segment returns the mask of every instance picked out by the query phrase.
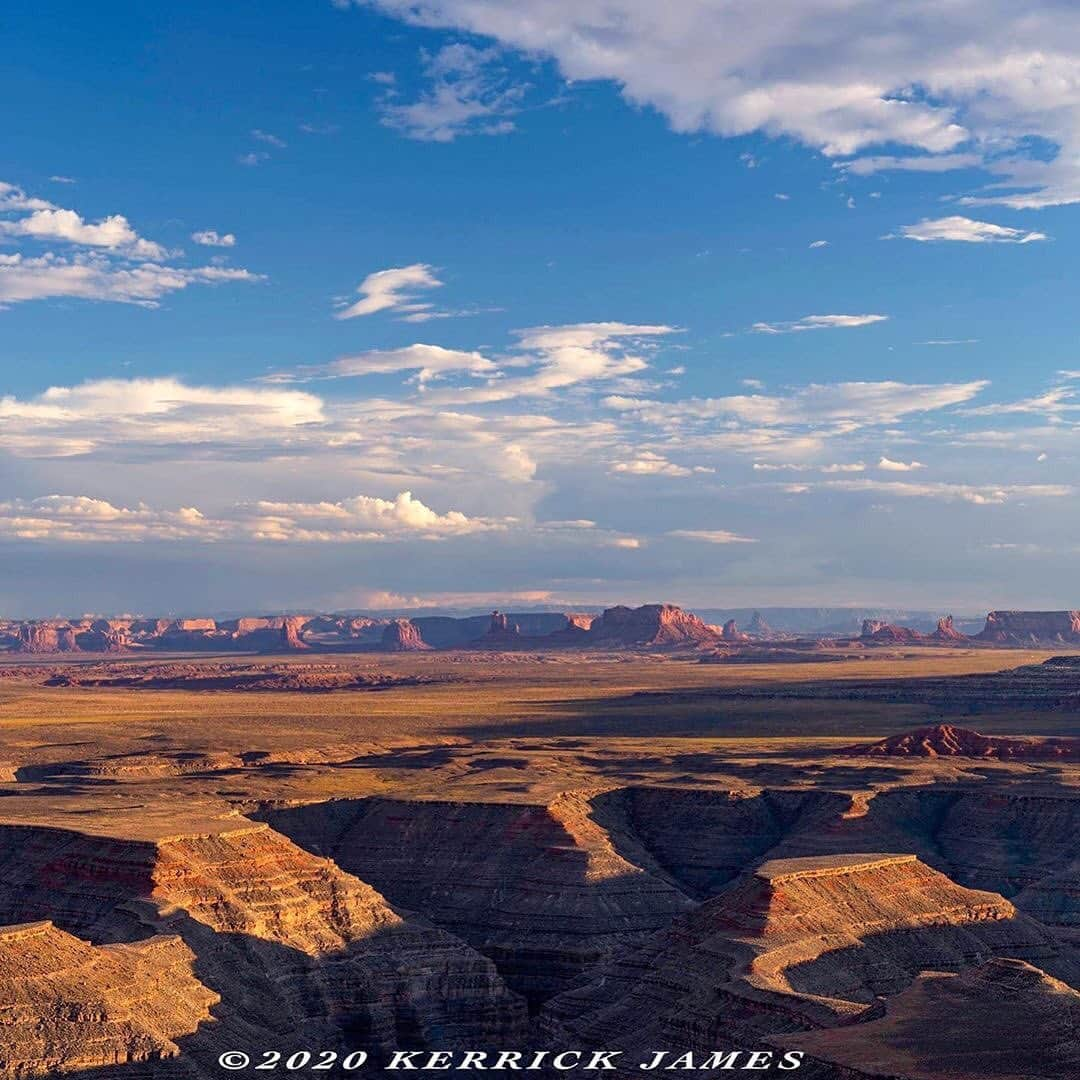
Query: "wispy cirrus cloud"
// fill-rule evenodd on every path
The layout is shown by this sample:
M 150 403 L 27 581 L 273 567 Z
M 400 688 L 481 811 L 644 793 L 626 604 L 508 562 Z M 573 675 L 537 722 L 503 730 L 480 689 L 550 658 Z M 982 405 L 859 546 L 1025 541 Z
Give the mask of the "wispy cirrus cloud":
M 519 108 L 526 88 L 509 77 L 498 48 L 481 48 L 461 42 L 446 45 L 434 53 L 422 52 L 422 65 L 426 88 L 414 101 L 403 101 L 395 79 L 385 83 L 379 106 L 383 123 L 412 139 L 431 142 L 450 142 L 463 135 L 487 135 L 506 134 L 514 129 L 513 116 Z
M 343 320 L 370 315 L 384 311 L 403 312 L 406 318 L 417 322 L 418 317 L 429 317 L 434 307 L 432 303 L 415 300 L 416 292 L 442 287 L 443 283 L 436 275 L 433 267 L 427 264 L 418 263 L 400 267 L 394 267 L 370 273 L 355 290 L 361 298 L 335 312 L 335 318 Z
M 844 329 L 857 328 L 887 321 L 889 316 L 881 314 L 828 314 L 824 315 L 809 315 L 797 320 L 785 322 L 757 322 L 751 327 L 755 333 L 779 334 L 828 329 Z

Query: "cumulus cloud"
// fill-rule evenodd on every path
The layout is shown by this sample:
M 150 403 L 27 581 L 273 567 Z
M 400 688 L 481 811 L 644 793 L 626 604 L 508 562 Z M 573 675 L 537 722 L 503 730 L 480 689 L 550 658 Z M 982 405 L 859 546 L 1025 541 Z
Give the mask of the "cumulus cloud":
M 826 315 L 810 315 L 794 321 L 777 323 L 757 322 L 752 328 L 754 332 L 771 334 L 778 334 L 823 329 L 856 328 L 886 321 L 890 316 L 878 314 L 830 314 Z
M 960 215 L 955 215 L 936 219 L 926 219 L 916 224 L 901 227 L 899 237 L 925 242 L 945 241 L 973 243 L 1014 243 L 1021 244 L 1048 239 L 1047 235 L 1041 232 L 1024 230 L 971 219 Z
M 374 272 L 367 276 L 356 290 L 362 298 L 334 313 L 336 319 L 348 319 L 388 310 L 403 312 L 414 317 L 430 311 L 434 305 L 414 300 L 416 290 L 438 288 L 444 283 L 435 276 L 433 267 L 426 264 L 418 263 L 402 267 L 392 268 Z
M 923 463 L 916 461 L 906 462 L 889 459 L 888 457 L 881 456 L 876 467 L 882 471 L 899 472 L 907 472 L 921 469 L 926 467 Z
M 613 473 L 640 476 L 652 476 L 685 477 L 693 475 L 694 469 L 678 465 L 669 461 L 662 456 L 648 451 L 643 451 L 631 460 L 614 462 L 609 469 Z
M 72 542 L 176 541 L 181 540 L 209 543 L 223 541 L 267 541 L 297 543 L 337 543 L 407 539 L 435 540 L 504 528 L 508 522 L 468 516 L 455 509 L 440 514 L 406 491 L 391 499 L 359 495 L 336 502 L 262 502 L 239 504 L 226 513 L 209 518 L 193 506 L 170 510 L 154 509 L 141 502 L 133 508 L 118 507 L 105 500 L 85 496 L 51 495 L 28 500 L 18 499 L 0 502 L 0 537 L 26 540 Z
M 162 246 L 138 236 L 125 217 L 118 214 L 107 217 L 95 223 L 87 222 L 76 211 L 60 208 L 44 208 L 35 210 L 27 216 L 11 221 L 0 221 L 0 234 L 16 237 L 25 237 L 43 241 L 58 240 L 81 246 L 107 248 L 139 259 L 158 260 L 166 258 L 168 254 Z
M 236 236 L 231 233 L 219 233 L 215 230 L 201 230 L 193 233 L 191 238 L 194 242 L 203 246 L 231 248 L 236 245 Z
M 1080 8 L 1053 0 L 1018 5 L 1008 0 L 955 0 L 945 6 L 902 0 L 884 6 L 874 0 L 776 0 L 765 22 L 755 0 L 684 0 L 676 4 L 649 4 L 634 0 L 529 0 L 511 7 L 499 0 L 362 0 L 412 23 L 480 34 L 527 55 L 551 57 L 569 81 L 609 80 L 631 104 L 658 109 L 676 131 L 736 136 L 753 132 L 792 137 L 832 157 L 851 156 L 876 147 L 900 147 L 929 156 L 964 155 L 953 163 L 964 168 L 972 155 L 996 176 L 984 198 L 1016 206 L 1041 206 L 1080 201 Z
M 126 217 L 116 214 L 89 223 L 79 213 L 30 196 L 14 185 L 0 182 L 0 234 L 22 244 L 31 242 L 32 250 L 0 254 L 0 307 L 20 302 L 58 297 L 120 302 L 155 308 L 163 296 L 192 285 L 261 280 L 261 276 L 246 270 L 217 266 L 186 267 L 167 264 L 180 255 L 138 235 Z M 72 253 L 40 252 L 41 245 L 61 242 L 77 249 Z

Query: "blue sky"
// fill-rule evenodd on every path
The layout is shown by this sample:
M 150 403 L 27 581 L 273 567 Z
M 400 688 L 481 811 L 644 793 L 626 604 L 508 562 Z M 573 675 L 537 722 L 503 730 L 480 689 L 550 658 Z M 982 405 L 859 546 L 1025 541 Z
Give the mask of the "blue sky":
M 0 610 L 6 613 L 254 609 L 675 600 L 692 605 L 903 604 L 976 611 L 996 606 L 1069 606 L 1078 550 L 1076 260 L 1080 194 L 1080 16 L 1071 5 L 956 2 L 945 16 L 918 2 L 784 3 L 765 20 L 756 4 L 622 0 L 472 0 L 75 5 L 48 1 L 4 14 L 8 62 L 0 184 Z

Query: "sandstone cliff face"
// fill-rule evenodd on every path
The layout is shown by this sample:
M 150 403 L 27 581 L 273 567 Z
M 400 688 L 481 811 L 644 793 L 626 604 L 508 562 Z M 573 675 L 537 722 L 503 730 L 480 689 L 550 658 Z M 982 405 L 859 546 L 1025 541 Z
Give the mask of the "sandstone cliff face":
M 303 616 L 291 616 L 283 619 L 280 634 L 280 646 L 283 651 L 303 651 L 311 648 L 303 638 L 302 633 L 307 621 Z
M 717 640 L 717 634 L 696 616 L 670 604 L 651 604 L 635 608 L 620 606 L 607 609 L 590 626 L 588 636 L 589 643 L 611 645 L 648 646 L 690 645 Z
M 584 970 L 625 945 L 640 941 L 693 903 L 672 884 L 622 857 L 593 816 L 593 809 L 585 797 L 568 793 L 547 805 L 417 802 L 375 798 L 324 803 L 268 814 L 268 821 L 310 851 L 331 856 L 344 868 L 371 882 L 393 902 L 423 913 L 494 960 L 509 984 L 536 1003 L 561 989 Z
M 193 975 L 194 954 L 178 937 L 162 936 L 136 943 L 94 946 L 58 929 L 49 921 L 0 928 L 0 1070 L 6 1076 L 49 1076 L 108 1065 L 159 1061 L 176 1056 L 181 1051 L 175 1040 L 194 1033 L 221 999 Z
M 706 1052 L 718 1046 L 755 1046 L 768 1036 L 832 1026 L 860 1018 L 879 996 L 900 993 L 923 969 L 958 970 L 1001 954 L 1038 961 L 1062 960 L 1062 947 L 1044 928 L 1020 915 L 999 895 L 963 889 L 909 855 L 863 854 L 771 862 L 740 878 L 695 911 L 676 920 L 638 950 L 624 954 L 548 1003 L 540 1019 L 549 1039 L 593 1047 L 607 1045 L 616 1031 L 632 1056 L 666 1045 Z
M 738 626 L 735 619 L 730 619 L 723 625 L 720 637 L 726 642 L 744 642 L 750 640 L 750 635 L 739 631 Z
M 1021 960 L 998 958 L 955 975 L 926 971 L 913 985 L 886 1003 L 881 1016 L 856 1025 L 775 1038 L 778 1045 L 806 1051 L 809 1065 L 816 1062 L 830 1067 L 841 1080 L 893 1077 L 905 1080 L 949 1080 L 990 1077 L 1000 1080 L 1055 1080 L 1080 1074 L 1080 993 Z
M 26 622 L 19 624 L 15 650 L 22 653 L 41 654 L 73 652 L 78 650 L 74 628 L 68 624 L 47 622 Z
M 185 1057 L 207 1071 L 195 1075 L 218 1076 L 211 1066 L 220 1050 L 239 1047 L 299 1048 L 316 1045 L 332 1049 L 359 1045 L 384 1054 L 403 1045 L 448 1046 L 521 1038 L 525 1017 L 524 1003 L 507 989 L 490 962 L 447 933 L 396 912 L 376 890 L 327 861 L 303 851 L 264 825 L 251 822 L 222 831 L 135 842 L 32 827 L 0 830 L 0 919 L 23 919 L 28 912 L 52 912 L 54 922 L 93 941 L 159 941 L 162 934 L 180 936 L 194 955 L 193 969 L 200 982 L 222 998 L 215 1023 L 185 1045 Z
M 948 615 L 939 619 L 935 630 L 930 636 L 933 640 L 942 642 L 963 641 L 967 640 L 966 636 L 955 628 L 953 616 Z
M 418 627 L 410 619 L 394 619 L 384 629 L 381 642 L 382 651 L 398 652 L 425 651 L 431 648 L 424 640 Z
M 995 643 L 1020 645 L 1070 643 L 1080 642 L 1080 610 L 1062 611 L 993 611 L 989 613 L 983 631 L 976 635 L 976 639 Z
M 911 628 L 891 624 L 879 620 L 865 619 L 862 624 L 860 639 L 865 642 L 877 644 L 910 644 L 924 640 L 924 635 Z

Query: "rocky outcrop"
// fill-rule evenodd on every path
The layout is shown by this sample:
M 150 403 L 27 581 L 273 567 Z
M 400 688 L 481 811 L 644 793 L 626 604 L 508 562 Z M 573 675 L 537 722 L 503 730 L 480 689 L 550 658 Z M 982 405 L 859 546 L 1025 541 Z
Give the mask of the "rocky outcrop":
M 459 1046 L 520 1039 L 525 1021 L 524 1002 L 506 988 L 492 964 L 459 940 L 421 920 L 402 916 L 370 885 L 298 847 L 263 824 L 240 821 L 195 833 L 141 840 L 89 836 L 60 829 L 0 828 L 0 918 L 13 922 L 48 913 L 55 925 L 96 942 L 160 941 L 159 935 L 178 935 L 194 955 L 193 969 L 201 983 L 222 998 L 216 1022 L 185 1045 L 185 1057 L 215 1076 L 212 1065 L 220 1049 L 271 1047 L 281 1050 L 315 1046 L 337 1049 L 360 1045 L 382 1055 L 399 1048 Z
M 735 619 L 730 619 L 723 624 L 720 636 L 724 642 L 745 642 L 750 640 L 750 635 L 739 631 L 737 623 Z
M 774 631 L 759 611 L 754 611 L 750 621 L 747 627 L 747 632 L 754 637 L 762 639 L 766 639 L 774 635 Z
M 929 637 L 933 640 L 939 642 L 960 642 L 968 640 L 966 636 L 955 628 L 953 616 L 948 615 L 938 619 L 936 628 Z
M 885 1003 L 881 1015 L 862 1023 L 774 1038 L 776 1044 L 805 1052 L 807 1069 L 818 1063 L 840 1071 L 841 1080 L 892 1078 L 896 1080 L 1053 1080 L 1080 1074 L 1080 995 L 1073 988 L 1020 959 L 996 958 L 956 975 L 926 971 L 911 986 Z
M 1080 611 L 1074 610 L 1058 611 L 993 611 L 988 614 L 984 629 L 976 636 L 977 640 L 1001 644 L 1028 646 L 1044 644 L 1080 643 Z
M 861 641 L 873 644 L 913 644 L 925 640 L 924 635 L 918 631 L 908 627 L 900 626 L 873 619 L 865 619 L 862 624 L 860 636 Z
M 306 849 L 335 859 L 342 867 L 371 882 L 394 903 L 422 913 L 492 958 L 509 984 L 535 1003 L 566 987 L 573 978 L 621 948 L 639 942 L 693 904 L 676 886 L 622 856 L 596 818 L 587 797 L 567 793 L 546 805 L 407 801 L 379 798 L 331 802 L 269 813 L 266 819 Z
M 283 651 L 303 651 L 308 650 L 312 647 L 303 639 L 303 632 L 307 619 L 301 616 L 291 616 L 283 619 L 280 634 L 280 646 Z
M 56 928 L 50 921 L 0 927 L 0 1071 L 6 1076 L 30 1077 L 62 1074 L 95 1067 L 159 1061 L 174 1057 L 181 1051 L 175 1040 L 193 1033 L 211 1017 L 209 1010 L 220 1002 L 219 995 L 202 984 L 194 974 L 194 953 L 176 936 L 159 936 L 135 943 L 94 946 Z
M 1045 738 L 989 736 L 970 729 L 944 724 L 937 724 L 883 739 L 874 743 L 851 747 L 842 752 L 858 756 L 921 757 L 967 757 L 1000 760 L 1080 760 L 1080 738 Z
M 425 651 L 431 648 L 424 640 L 417 625 L 409 619 L 396 619 L 388 623 L 383 632 L 380 647 L 382 651 L 397 652 L 404 652 Z
M 667 646 L 690 645 L 716 641 L 718 635 L 696 616 L 672 604 L 650 604 L 635 608 L 620 606 L 607 609 L 590 625 L 588 643 L 609 646 Z
M 25 622 L 18 625 L 16 651 L 21 653 L 38 654 L 46 654 L 78 651 L 75 630 L 71 625 L 65 623 L 45 622 Z
M 1056 963 L 1076 978 L 1075 964 L 1052 935 L 996 894 L 964 889 L 908 854 L 862 854 L 773 861 L 738 879 L 697 910 L 679 918 L 637 950 L 624 953 L 546 1005 L 540 1021 L 552 1043 L 606 1047 L 616 1031 L 629 1059 L 666 1045 L 704 1053 L 720 1046 L 753 1047 L 769 1036 L 833 1026 L 858 1019 L 880 998 L 901 993 L 923 970 L 956 971 L 1002 954 L 1042 964 Z

